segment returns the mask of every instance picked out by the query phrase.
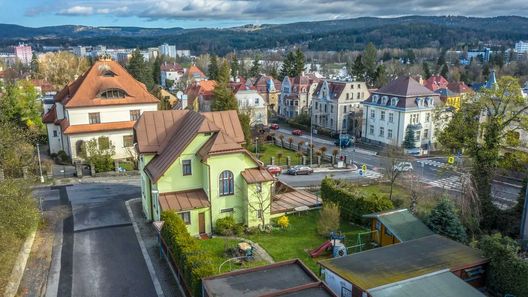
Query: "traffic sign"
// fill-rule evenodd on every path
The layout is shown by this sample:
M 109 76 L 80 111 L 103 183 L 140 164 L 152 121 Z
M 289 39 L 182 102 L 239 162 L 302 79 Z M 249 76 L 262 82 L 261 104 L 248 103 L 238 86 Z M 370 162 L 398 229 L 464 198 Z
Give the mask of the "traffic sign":
M 359 175 L 362 176 L 363 176 L 363 170 L 360 169 L 359 171 Z
M 449 164 L 453 164 L 455 160 L 454 156 L 449 156 L 447 160 L 447 161 Z
M 361 168 L 362 168 L 362 171 L 366 172 L 367 170 L 367 165 L 365 164 L 363 164 Z

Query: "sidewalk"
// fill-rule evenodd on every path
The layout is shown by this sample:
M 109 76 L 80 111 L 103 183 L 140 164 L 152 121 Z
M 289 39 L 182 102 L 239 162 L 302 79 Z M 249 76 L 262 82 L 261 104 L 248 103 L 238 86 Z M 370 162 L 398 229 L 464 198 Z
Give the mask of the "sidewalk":
M 347 168 L 337 168 L 329 167 L 313 168 L 314 173 L 318 173 L 335 172 L 348 172 L 355 171 L 358 169 L 356 165 L 354 163 L 353 165 L 349 165 L 349 167 Z

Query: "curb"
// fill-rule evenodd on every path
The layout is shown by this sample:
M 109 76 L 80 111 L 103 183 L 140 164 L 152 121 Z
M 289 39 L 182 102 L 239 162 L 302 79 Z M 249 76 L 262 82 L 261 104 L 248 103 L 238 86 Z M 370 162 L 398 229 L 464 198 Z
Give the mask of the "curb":
M 48 272 L 48 276 L 46 284 L 46 288 L 45 297 L 53 297 L 58 295 L 59 283 L 61 268 L 61 262 L 63 239 L 63 229 L 64 221 L 62 220 L 57 224 L 56 231 L 56 236 L 54 240 L 52 252 L 52 261 Z
M 139 198 L 128 200 L 125 202 L 127 210 L 133 226 L 140 248 L 148 269 L 150 275 L 155 289 L 158 297 L 165 297 L 158 278 L 155 271 L 151 260 L 149 256 L 143 240 L 133 214 L 132 210 L 130 206 L 130 201 L 134 200 L 138 200 Z
M 28 236 L 23 244 L 21 249 L 18 255 L 14 266 L 7 285 L 4 293 L 4 297 L 13 297 L 16 295 L 25 270 L 28 258 L 29 258 L 36 234 L 37 231 L 35 230 Z

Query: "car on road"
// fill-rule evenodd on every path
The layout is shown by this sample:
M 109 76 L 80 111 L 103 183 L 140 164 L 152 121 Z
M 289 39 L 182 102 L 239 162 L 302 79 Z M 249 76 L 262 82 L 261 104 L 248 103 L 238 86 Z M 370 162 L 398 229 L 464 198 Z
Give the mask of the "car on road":
M 393 170 L 396 171 L 405 172 L 414 170 L 413 169 L 413 167 L 411 163 L 409 162 L 399 162 L 398 164 L 394 165 L 394 166 Z
M 287 174 L 292 175 L 308 175 L 313 173 L 313 169 L 311 167 L 302 165 L 298 165 L 292 167 L 287 170 Z
M 281 174 L 282 170 L 283 169 L 279 166 L 275 165 L 268 165 L 266 168 L 269 173 L 275 176 Z
M 292 131 L 292 134 L 298 136 L 299 136 L 303 135 L 303 131 L 299 129 L 296 129 Z
M 273 123 L 275 124 L 271 124 L 270 127 L 270 129 L 277 130 L 280 128 L 279 124 Z

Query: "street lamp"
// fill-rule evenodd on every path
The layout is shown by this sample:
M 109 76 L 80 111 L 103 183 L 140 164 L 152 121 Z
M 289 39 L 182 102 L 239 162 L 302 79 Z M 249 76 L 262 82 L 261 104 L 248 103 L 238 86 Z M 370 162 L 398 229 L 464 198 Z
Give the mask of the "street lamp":
M 40 154 L 39 143 L 36 144 L 37 149 L 37 153 L 39 166 L 40 180 L 41 183 L 44 183 L 44 179 L 42 171 L 41 159 Z
M 258 137 L 255 137 L 255 150 L 256 158 L 259 159 L 258 152 Z

